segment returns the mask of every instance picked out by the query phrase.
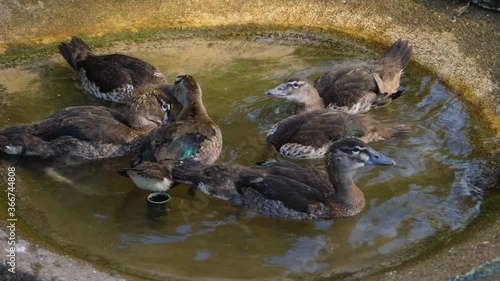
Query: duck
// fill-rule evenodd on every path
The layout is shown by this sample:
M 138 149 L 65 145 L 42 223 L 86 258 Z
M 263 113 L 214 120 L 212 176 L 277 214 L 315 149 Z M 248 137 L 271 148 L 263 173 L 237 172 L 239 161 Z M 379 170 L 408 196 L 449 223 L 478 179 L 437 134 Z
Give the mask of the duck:
M 402 95 L 405 89 L 400 89 L 400 79 L 404 69 L 408 65 L 413 52 L 412 45 L 407 41 L 399 39 L 389 47 L 386 51 L 378 60 L 370 62 L 350 62 L 339 64 L 315 80 L 313 85 L 307 78 L 300 76 L 292 76 L 285 79 L 283 83 L 265 92 L 267 96 L 289 100 L 296 103 L 295 114 L 325 108 L 352 114 L 366 113 L 373 108 L 385 106 Z
M 268 160 L 252 167 L 218 164 L 206 165 L 190 159 L 181 160 L 173 166 L 169 176 L 176 182 L 192 185 L 209 196 L 228 201 L 233 205 L 244 210 L 248 213 L 266 217 L 303 220 L 324 220 L 351 217 L 361 212 L 365 205 L 365 198 L 362 191 L 356 186 L 353 180 L 353 174 L 357 168 L 372 165 L 379 165 L 383 166 L 394 165 L 395 161 L 366 145 L 362 140 L 355 138 L 346 138 L 332 142 L 327 151 L 325 159 L 326 172 L 313 167 L 283 160 Z
M 182 109 L 175 122 L 164 124 L 152 131 L 145 139 L 139 155 L 131 161 L 131 168 L 123 170 L 132 180 L 137 187 L 152 191 L 168 191 L 173 183 L 168 176 L 172 160 L 182 160 L 188 158 L 192 158 L 203 164 L 211 164 L 217 160 L 222 150 L 222 134 L 220 128 L 209 116 L 202 100 L 202 91 L 200 86 L 192 75 L 178 75 L 175 80 L 175 89 L 174 94 L 176 98 L 182 105 Z M 156 178 L 163 179 L 160 181 L 152 180 L 146 175 L 152 175 Z
M 266 136 L 266 142 L 274 147 L 279 154 L 284 157 L 300 159 L 316 159 L 323 158 L 329 147 L 332 141 L 342 138 L 359 138 L 367 143 L 388 139 L 392 137 L 400 137 L 412 135 L 412 129 L 408 126 L 399 124 L 383 123 L 366 114 L 353 115 L 342 112 L 333 111 L 328 109 L 321 109 L 319 110 L 309 111 L 291 116 L 280 121 L 271 127 Z
M 168 119 L 171 107 L 161 91 L 151 85 L 144 85 L 134 90 L 125 111 L 121 112 L 105 106 L 76 106 L 64 108 L 45 119 L 34 124 L 10 127 L 0 131 L 0 151 L 12 155 L 35 156 L 45 159 L 51 158 L 64 163 L 72 163 L 90 160 L 110 158 L 123 156 L 138 150 L 143 139 L 150 131 L 159 126 Z
M 133 90 L 141 85 L 152 84 L 165 94 L 170 104 L 178 104 L 173 95 L 173 85 L 169 84 L 165 76 L 152 65 L 140 59 L 122 54 L 95 55 L 90 48 L 81 38 L 74 36 L 70 42 L 61 42 L 58 48 L 62 56 L 74 71 L 73 79 L 78 80 L 85 93 L 102 100 L 113 102 L 119 104 L 126 104 L 131 97 Z

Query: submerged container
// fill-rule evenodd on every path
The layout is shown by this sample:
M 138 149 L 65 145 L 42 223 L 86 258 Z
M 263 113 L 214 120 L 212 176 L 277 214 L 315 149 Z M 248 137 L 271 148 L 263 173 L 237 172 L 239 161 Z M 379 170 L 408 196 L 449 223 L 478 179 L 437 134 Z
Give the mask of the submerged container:
M 155 218 L 156 218 L 164 215 L 168 213 L 171 196 L 164 192 L 155 192 L 150 194 L 149 194 L 147 198 L 147 213 L 148 217 Z

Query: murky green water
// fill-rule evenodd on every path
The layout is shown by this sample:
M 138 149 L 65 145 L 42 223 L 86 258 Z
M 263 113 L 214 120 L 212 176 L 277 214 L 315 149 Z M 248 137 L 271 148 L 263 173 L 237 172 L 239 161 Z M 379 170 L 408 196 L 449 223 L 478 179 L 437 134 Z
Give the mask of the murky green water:
M 17 170 L 18 215 L 38 232 L 80 256 L 137 275 L 160 279 L 171 275 L 189 278 L 229 278 L 256 279 L 281 277 L 344 276 L 360 276 L 367 272 L 381 269 L 419 255 L 446 241 L 452 233 L 461 231 L 478 213 L 482 198 L 482 186 L 475 185 L 482 168 L 483 155 L 478 152 L 470 136 L 480 136 L 482 129 L 464 105 L 433 76 L 411 65 L 406 70 L 401 84 L 409 88 L 405 95 L 387 107 L 372 112 L 380 119 L 408 124 L 416 129 L 415 136 L 375 143 L 370 146 L 396 160 L 398 166 L 365 168 L 356 173 L 355 181 L 366 195 L 367 205 L 362 213 L 349 219 L 315 222 L 305 222 L 263 218 L 239 218 L 236 209 L 226 202 L 205 197 L 198 192 L 195 199 L 188 195 L 186 186 L 180 186 L 171 192 L 173 198 L 169 215 L 158 220 L 146 217 L 146 192 L 135 188 L 130 180 L 117 174 L 114 170 L 127 166 L 130 157 L 91 163 L 84 166 L 58 168 L 59 177 L 47 172 L 48 162 L 32 159 L 0 156 L 0 167 L 14 166 Z M 203 88 L 204 101 L 210 115 L 221 127 L 225 145 L 219 162 L 249 165 L 267 156 L 276 157 L 264 146 L 264 137 L 269 127 L 293 112 L 293 104 L 265 97 L 263 91 L 276 85 L 289 75 L 300 73 L 314 78 L 342 60 L 375 59 L 379 55 L 365 49 L 321 49 L 309 47 L 287 46 L 262 42 L 185 40 L 181 41 L 120 45 L 107 49 L 98 49 L 96 53 L 119 51 L 154 63 L 172 82 L 177 74 L 192 74 Z M 71 79 L 72 72 L 58 54 L 29 66 L 0 70 L 0 128 L 39 120 L 66 106 L 96 104 L 95 100 L 82 94 Z M 321 163 L 303 161 L 320 167 Z M 0 181 L 6 182 L 5 175 L 1 174 Z

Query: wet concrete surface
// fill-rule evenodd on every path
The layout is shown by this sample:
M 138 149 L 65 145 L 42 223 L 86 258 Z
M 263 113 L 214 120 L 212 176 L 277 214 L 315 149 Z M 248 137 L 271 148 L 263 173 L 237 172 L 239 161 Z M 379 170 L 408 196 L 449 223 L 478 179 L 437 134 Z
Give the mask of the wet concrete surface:
M 500 280 L 500 207 L 495 207 L 493 211 L 486 215 L 482 215 L 461 234 L 438 250 L 408 263 L 400 267 L 366 278 L 367 281 L 382 281 L 389 280 L 393 281 L 420 280 L 436 281 L 441 280 L 449 280 L 454 277 L 453 281 L 484 280 Z M 483 268 L 490 264 L 493 269 L 488 272 L 483 278 L 478 277 L 483 273 Z
M 86 280 L 119 281 L 130 280 L 130 278 L 125 279 L 119 275 L 96 269 L 96 267 L 84 261 L 76 259 L 66 255 L 52 251 L 36 243 L 25 240 L 20 236 L 16 238 L 16 245 L 14 274 L 8 269 L 12 269 L 12 265 L 3 263 L 0 267 L 0 280 L 17 280 L 21 281 L 32 280 L 47 280 L 56 281 L 71 280 L 75 281 Z M 8 234 L 4 231 L 5 227 L 2 227 L 2 231 L 0 231 L 0 249 L 8 249 L 11 247 L 8 243 Z M 7 258 L 7 263 L 10 259 L 11 258 Z

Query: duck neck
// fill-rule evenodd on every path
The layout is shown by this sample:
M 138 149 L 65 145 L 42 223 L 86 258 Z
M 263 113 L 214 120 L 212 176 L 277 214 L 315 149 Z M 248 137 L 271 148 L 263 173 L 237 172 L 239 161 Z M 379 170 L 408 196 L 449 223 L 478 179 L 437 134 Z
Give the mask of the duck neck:
M 128 111 L 124 115 L 123 119 L 119 121 L 132 129 L 135 133 L 139 135 L 143 135 L 147 134 L 161 124 L 161 120 L 159 116 L 157 119 L 159 120 L 153 121 L 151 116 L 144 114 L 145 109 L 143 105 L 137 103 L 133 103 L 128 105 Z
M 352 171 L 344 172 L 330 168 L 328 172 L 329 178 L 335 191 L 335 194 L 349 194 L 350 192 L 353 188 L 357 188 L 354 183 L 353 180 L 353 173 Z
M 354 184 L 353 179 L 353 171 L 344 171 L 337 169 L 334 165 L 327 167 L 330 181 L 333 187 L 334 191 L 332 198 L 333 203 L 338 210 L 336 211 L 338 212 L 337 216 L 346 216 L 344 217 L 352 216 L 360 212 L 363 208 L 365 204 L 365 198 L 361 190 Z
M 175 86 L 171 84 L 165 83 L 160 83 L 155 86 L 169 99 L 169 101 L 172 103 L 178 104 L 178 103 L 175 97 Z
M 311 87 L 308 94 L 307 98 L 304 99 L 303 102 L 297 104 L 296 111 L 298 113 L 300 113 L 315 110 L 324 109 L 324 102 L 315 88 Z
M 210 120 L 210 119 L 207 112 L 205 107 L 202 102 L 201 97 L 192 100 L 183 105 L 183 108 L 179 115 L 176 121 L 201 120 Z

